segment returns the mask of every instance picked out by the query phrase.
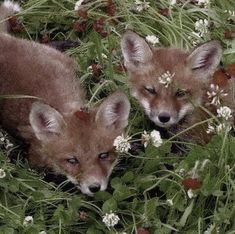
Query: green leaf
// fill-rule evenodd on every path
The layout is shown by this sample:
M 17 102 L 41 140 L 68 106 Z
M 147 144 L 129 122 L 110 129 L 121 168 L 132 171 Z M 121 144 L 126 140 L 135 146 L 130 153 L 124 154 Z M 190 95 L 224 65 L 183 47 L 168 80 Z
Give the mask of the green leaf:
M 109 212 L 117 210 L 117 202 L 114 198 L 110 198 L 110 199 L 104 202 L 102 208 L 102 209 L 104 213 L 109 213 Z
M 114 194 L 113 192 L 113 197 L 116 201 L 120 201 L 124 200 L 130 196 L 131 196 L 132 192 L 131 191 L 128 187 L 123 185 L 118 185 L 120 186 L 116 186 L 115 189 Z

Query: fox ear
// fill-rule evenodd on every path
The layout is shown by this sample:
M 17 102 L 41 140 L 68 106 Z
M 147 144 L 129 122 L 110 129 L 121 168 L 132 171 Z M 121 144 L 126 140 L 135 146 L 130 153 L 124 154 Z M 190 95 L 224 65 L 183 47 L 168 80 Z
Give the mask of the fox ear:
M 110 130 L 121 129 L 125 128 L 128 124 L 128 120 L 130 109 L 130 105 L 129 101 L 127 97 L 123 92 L 117 91 L 104 100 L 101 105 L 100 105 L 96 114 L 96 119 L 95 119 L 98 124 L 101 124 L 102 127 L 109 128 Z
M 34 103 L 33 103 L 29 117 L 29 120 L 34 133 L 39 140 L 43 141 L 48 140 L 52 137 L 56 135 L 60 134 L 65 126 L 65 124 L 64 120 L 62 116 L 58 111 L 46 104 L 40 103 L 41 102 L 36 102 Z
M 152 56 L 152 51 L 150 47 L 144 39 L 135 33 L 131 31 L 127 31 L 123 36 L 121 42 L 121 48 L 124 58 L 125 66 L 130 69 L 135 69 L 141 66 L 141 65 L 145 65 L 147 62 L 151 60 Z
M 218 66 L 222 56 L 222 48 L 219 42 L 217 41 L 211 41 L 209 42 L 204 44 L 200 46 L 193 50 L 193 52 L 188 56 L 187 61 L 188 66 L 200 77 L 210 78 L 209 77 L 214 73 L 217 66 Z

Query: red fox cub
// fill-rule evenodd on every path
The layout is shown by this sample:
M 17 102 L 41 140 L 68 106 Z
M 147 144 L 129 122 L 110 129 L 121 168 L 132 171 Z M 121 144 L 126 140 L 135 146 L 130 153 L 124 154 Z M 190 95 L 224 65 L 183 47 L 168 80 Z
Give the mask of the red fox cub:
M 30 144 L 29 153 L 29 160 L 32 165 L 36 167 L 46 167 L 51 168 L 57 172 L 66 175 L 68 179 L 77 185 L 83 193 L 90 195 L 96 192 L 105 190 L 107 186 L 108 180 L 117 158 L 113 145 L 114 139 L 123 133 L 128 123 L 130 104 L 126 95 L 118 91 L 113 94 L 104 100 L 100 105 L 95 107 L 88 112 L 80 111 L 84 106 L 84 95 L 79 83 L 75 76 L 75 65 L 72 59 L 58 51 L 47 46 L 37 43 L 22 39 L 18 39 L 3 32 L 0 35 L 0 95 L 27 95 L 37 97 L 38 99 L 27 98 L 5 99 L 0 99 L 0 120 L 3 127 L 10 132 L 23 138 Z M 13 14 L 18 7 L 13 3 L 9 1 L 5 1 L 0 7 L 1 24 L 6 17 Z M 7 29 L 5 22 L 0 29 Z
M 218 41 L 211 41 L 196 47 L 193 51 L 189 52 L 184 50 L 171 48 L 153 48 L 141 37 L 134 32 L 128 31 L 124 35 L 121 42 L 121 47 L 124 58 L 125 65 L 130 79 L 130 87 L 133 95 L 140 103 L 143 107 L 147 116 L 159 127 L 167 128 L 172 133 L 177 133 L 195 124 L 208 118 L 208 113 L 204 112 L 202 107 L 208 108 L 215 114 L 218 107 L 225 106 L 234 107 L 232 92 L 232 87 L 234 83 L 232 79 L 228 80 L 224 87 L 220 87 L 213 83 L 212 77 L 222 57 L 222 48 Z M 195 138 L 197 140 L 207 140 L 208 135 L 205 128 L 201 125 L 187 134 L 187 137 Z M 217 97 L 219 102 L 215 102 Z

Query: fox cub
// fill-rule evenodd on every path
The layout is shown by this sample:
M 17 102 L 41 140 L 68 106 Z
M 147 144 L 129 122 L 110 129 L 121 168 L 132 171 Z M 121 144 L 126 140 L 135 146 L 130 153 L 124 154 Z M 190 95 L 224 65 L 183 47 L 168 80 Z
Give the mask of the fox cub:
M 66 175 L 68 179 L 77 185 L 83 193 L 90 195 L 98 191 L 106 189 L 109 176 L 117 160 L 117 156 L 113 147 L 113 142 L 115 138 L 123 133 L 128 121 L 130 106 L 128 99 L 122 92 L 117 91 L 104 100 L 101 104 L 86 112 L 81 111 L 85 104 L 84 94 L 78 81 L 75 76 L 75 65 L 72 59 L 56 50 L 47 46 L 37 43 L 22 39 L 18 39 L 10 35 L 6 34 L 7 24 L 5 19 L 13 14 L 20 7 L 9 1 L 5 1 L 0 7 L 1 24 L 0 43 L 0 96 L 7 95 L 23 95 L 32 96 L 38 98 L 17 98 L 13 99 L 5 98 L 0 100 L 0 117 L 1 125 L 8 131 L 25 139 L 30 144 L 29 153 L 29 162 L 36 167 L 46 167 L 51 168 L 57 172 Z
M 184 50 L 171 48 L 153 48 L 141 37 L 134 32 L 128 31 L 124 35 L 121 42 L 121 47 L 124 58 L 125 65 L 130 79 L 130 86 L 133 96 L 137 99 L 144 109 L 147 115 L 157 126 L 168 129 L 171 133 L 175 134 L 195 124 L 207 119 L 209 115 L 204 108 L 206 108 L 212 113 L 216 114 L 216 105 L 211 104 L 211 98 L 216 98 L 216 90 L 222 88 L 225 95 L 221 94 L 220 104 L 228 106 L 234 111 L 234 105 L 232 92 L 234 84 L 233 79 L 227 80 L 223 87 L 219 87 L 215 84 L 211 86 L 213 82 L 212 77 L 222 57 L 222 48 L 218 41 L 211 41 L 201 45 L 189 52 Z M 184 138 L 202 141 L 207 141 L 209 136 L 206 133 L 206 126 L 199 125 L 197 128 L 193 128 L 184 135 Z M 208 92 L 213 92 L 212 88 L 216 89 L 210 96 Z

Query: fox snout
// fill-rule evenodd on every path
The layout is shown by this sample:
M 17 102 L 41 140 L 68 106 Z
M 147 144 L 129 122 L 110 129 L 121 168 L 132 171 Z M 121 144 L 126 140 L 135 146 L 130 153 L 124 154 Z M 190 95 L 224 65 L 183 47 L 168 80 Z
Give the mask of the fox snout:
M 172 113 L 168 111 L 161 111 L 156 113 L 155 111 L 151 111 L 149 117 L 157 126 L 167 128 L 175 124 L 179 121 L 179 118 L 177 118 L 177 113 Z
M 86 180 L 81 183 L 80 184 L 80 188 L 82 192 L 83 193 L 88 195 L 91 196 L 100 191 L 102 191 L 106 190 L 108 182 L 108 178 L 99 178 L 92 176 L 91 177 L 86 179 Z

